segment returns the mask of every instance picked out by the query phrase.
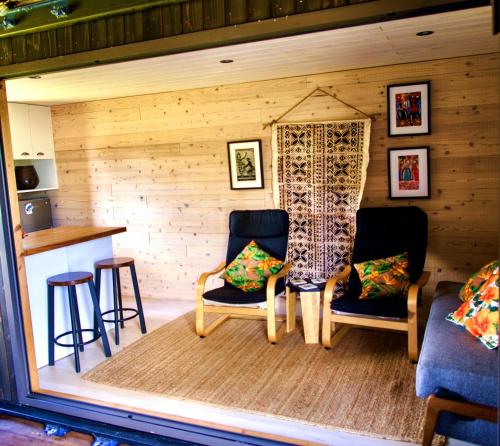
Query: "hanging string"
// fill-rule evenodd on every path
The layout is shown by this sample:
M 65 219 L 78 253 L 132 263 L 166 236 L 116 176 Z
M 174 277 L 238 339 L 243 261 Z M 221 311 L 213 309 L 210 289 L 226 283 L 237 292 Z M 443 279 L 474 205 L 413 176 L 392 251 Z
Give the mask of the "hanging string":
M 266 129 L 267 127 L 279 122 L 282 118 L 300 105 L 305 101 L 316 93 L 320 92 L 332 98 L 368 118 L 375 120 L 375 118 L 373 115 L 369 115 L 359 109 L 337 97 L 337 95 L 329 93 L 329 92 L 319 87 L 308 94 L 277 118 L 268 123 L 264 124 L 263 129 Z

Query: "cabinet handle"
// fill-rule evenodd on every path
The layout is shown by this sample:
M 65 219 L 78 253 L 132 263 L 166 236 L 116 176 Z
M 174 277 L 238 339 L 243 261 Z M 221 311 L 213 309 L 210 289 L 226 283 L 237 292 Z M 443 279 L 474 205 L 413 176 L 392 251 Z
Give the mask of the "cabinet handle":
M 21 155 L 24 156 L 28 156 L 31 155 L 27 152 L 22 152 Z
M 38 151 L 37 156 L 44 156 L 45 155 L 44 152 L 39 152 Z

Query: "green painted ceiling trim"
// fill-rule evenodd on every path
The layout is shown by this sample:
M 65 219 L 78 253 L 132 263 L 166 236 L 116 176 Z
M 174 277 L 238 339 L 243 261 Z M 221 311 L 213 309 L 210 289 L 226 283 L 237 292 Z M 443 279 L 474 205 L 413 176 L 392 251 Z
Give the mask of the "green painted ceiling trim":
M 14 27 L 6 30 L 0 28 L 0 38 L 35 32 L 43 31 L 57 27 L 67 26 L 78 22 L 94 20 L 111 16 L 125 14 L 154 7 L 162 6 L 171 4 L 188 2 L 188 0 L 85 0 L 68 0 L 60 2 L 68 5 L 69 11 L 69 16 L 57 19 L 50 11 L 52 5 L 48 1 L 46 7 L 41 7 L 34 3 L 31 7 L 27 6 L 16 8 L 10 13 L 5 14 L 4 17 L 15 23 Z

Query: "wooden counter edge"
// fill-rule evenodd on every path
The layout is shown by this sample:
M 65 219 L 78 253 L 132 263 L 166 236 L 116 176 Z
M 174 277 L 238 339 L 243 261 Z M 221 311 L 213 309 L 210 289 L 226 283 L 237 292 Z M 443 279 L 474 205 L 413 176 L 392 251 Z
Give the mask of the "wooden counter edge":
M 64 240 L 64 239 L 58 242 L 52 242 L 44 245 L 36 246 L 32 248 L 28 248 L 23 250 L 23 255 L 26 256 L 37 254 L 55 249 L 64 247 L 97 239 L 114 235 L 120 233 L 126 232 L 126 227 L 110 227 L 108 228 L 102 227 L 102 231 L 95 232 Z

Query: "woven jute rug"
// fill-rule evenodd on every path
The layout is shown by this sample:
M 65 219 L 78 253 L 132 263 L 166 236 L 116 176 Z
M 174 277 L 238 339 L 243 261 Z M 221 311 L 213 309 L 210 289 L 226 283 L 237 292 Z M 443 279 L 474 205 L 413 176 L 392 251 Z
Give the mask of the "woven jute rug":
M 300 328 L 287 335 L 276 345 L 269 344 L 266 337 L 264 321 L 230 319 L 204 339 L 196 337 L 194 327 L 194 313 L 188 313 L 145 336 L 84 375 L 84 379 L 98 383 L 126 389 L 149 392 L 170 398 L 194 401 L 219 407 L 275 416 L 315 425 L 384 438 L 416 442 L 421 441 L 424 403 L 415 396 L 415 367 L 407 358 L 406 338 L 403 334 L 359 329 L 353 329 L 330 351 L 317 344 L 306 346 Z

